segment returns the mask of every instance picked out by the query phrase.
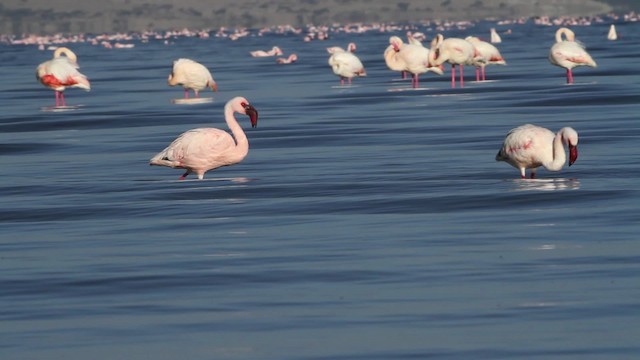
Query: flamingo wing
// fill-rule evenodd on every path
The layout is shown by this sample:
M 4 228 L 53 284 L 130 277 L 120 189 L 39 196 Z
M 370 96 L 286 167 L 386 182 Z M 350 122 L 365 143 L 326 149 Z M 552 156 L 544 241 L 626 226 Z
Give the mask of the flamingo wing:
M 182 134 L 177 138 L 166 148 L 151 159 L 151 164 L 198 170 L 208 170 L 230 164 L 225 155 L 235 149 L 236 144 L 232 136 L 228 133 L 219 129 L 209 128 L 199 128 L 190 130 Z

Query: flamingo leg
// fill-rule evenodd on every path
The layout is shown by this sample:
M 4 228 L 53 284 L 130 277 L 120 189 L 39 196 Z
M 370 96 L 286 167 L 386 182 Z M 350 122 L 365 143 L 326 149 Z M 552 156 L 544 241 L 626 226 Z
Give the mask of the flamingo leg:
M 484 66 L 481 68 L 482 76 L 482 81 L 485 81 L 486 79 L 485 67 Z
M 455 88 L 456 79 L 455 76 L 455 65 L 452 64 L 452 70 L 451 83 L 451 87 L 454 88 Z
M 417 88 L 419 83 L 419 78 L 418 74 L 414 74 L 413 76 L 414 78 L 412 82 L 413 82 L 413 88 Z
M 186 89 L 184 91 L 184 98 L 187 99 L 189 98 L 189 91 L 190 90 Z
M 402 78 L 403 80 L 406 79 L 407 76 L 405 71 L 400 72 L 402 73 Z
M 462 63 L 459 67 L 460 77 L 460 87 L 463 88 L 464 86 L 463 71 L 463 67 Z
M 198 98 L 199 98 L 199 91 L 194 89 L 195 97 Z
M 481 78 L 480 77 L 480 67 L 476 67 L 476 81 L 479 82 Z
M 59 91 L 55 91 L 55 95 L 56 107 L 59 107 L 60 105 L 59 103 L 60 93 Z
M 567 82 L 568 84 L 572 84 L 573 82 L 573 78 L 572 71 L 571 69 L 567 69 Z
M 188 176 L 190 172 L 188 171 L 187 171 L 177 180 L 183 180 Z

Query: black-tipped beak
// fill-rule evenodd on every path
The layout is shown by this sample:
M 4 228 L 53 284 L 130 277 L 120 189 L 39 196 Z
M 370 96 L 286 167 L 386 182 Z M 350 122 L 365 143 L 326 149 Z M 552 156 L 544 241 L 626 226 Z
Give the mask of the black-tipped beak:
M 577 146 L 569 145 L 569 166 L 570 166 L 577 160 L 578 156 L 578 151 Z
M 248 104 L 247 103 L 244 107 L 245 112 L 250 118 L 251 123 L 253 128 L 257 127 L 258 117 L 258 112 L 252 105 Z

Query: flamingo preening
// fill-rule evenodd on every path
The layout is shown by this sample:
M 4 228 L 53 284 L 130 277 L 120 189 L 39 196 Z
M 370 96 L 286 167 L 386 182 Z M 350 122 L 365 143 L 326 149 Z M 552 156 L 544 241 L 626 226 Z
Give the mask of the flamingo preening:
M 196 98 L 199 97 L 199 91 L 207 88 L 211 88 L 215 92 L 219 89 L 211 74 L 205 66 L 193 60 L 181 58 L 173 62 L 173 66 L 172 71 L 167 80 L 169 85 L 172 86 L 181 85 L 184 89 L 184 97 L 185 99 L 189 98 L 189 91 L 193 90 Z
M 431 43 L 431 48 L 429 56 L 431 66 L 439 66 L 446 62 L 450 64 L 452 68 L 451 87 L 455 89 L 456 83 L 455 70 L 457 65 L 459 67 L 460 81 L 460 87 L 464 87 L 464 82 L 463 71 L 464 65 L 474 65 L 474 58 L 475 50 L 473 45 L 464 39 L 456 38 L 447 38 L 446 40 L 442 34 L 437 34 Z
M 583 44 L 575 40 L 575 36 L 574 32 L 567 28 L 562 27 L 557 30 L 555 36 L 556 42 L 551 48 L 549 54 L 549 60 L 551 64 L 561 67 L 566 69 L 567 84 L 572 84 L 573 82 L 572 68 L 579 66 L 584 66 L 597 67 L 597 64 L 587 52 Z M 563 40 L 563 34 L 565 37 Z
M 82 88 L 88 91 L 91 89 L 89 81 L 86 76 L 78 71 L 79 67 L 77 63 L 77 57 L 73 51 L 65 47 L 61 47 L 56 49 L 51 60 L 46 61 L 40 64 L 36 70 L 36 78 L 45 86 L 55 91 L 56 107 L 62 106 L 66 106 L 64 95 L 64 90 L 68 87 Z

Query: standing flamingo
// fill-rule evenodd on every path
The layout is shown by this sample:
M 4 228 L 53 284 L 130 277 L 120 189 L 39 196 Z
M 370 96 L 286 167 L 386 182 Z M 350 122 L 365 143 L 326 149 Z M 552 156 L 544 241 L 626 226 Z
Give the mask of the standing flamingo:
M 502 41 L 500 36 L 497 32 L 495 28 L 491 28 L 490 31 L 490 38 L 491 43 L 501 43 Z
M 257 110 L 243 97 L 235 97 L 226 103 L 224 108 L 225 120 L 233 135 L 225 131 L 213 128 L 199 128 L 190 130 L 182 134 L 177 138 L 166 148 L 150 160 L 150 165 L 155 165 L 186 169 L 186 171 L 178 180 L 183 180 L 191 173 L 195 173 L 200 180 L 204 178 L 204 174 L 208 171 L 220 167 L 235 164 L 243 160 L 248 153 L 249 145 L 246 135 L 235 118 L 234 113 L 248 114 L 253 128 L 257 126 L 258 114 Z
M 616 29 L 614 24 L 611 24 L 610 27 L 607 37 L 608 40 L 610 40 L 614 41 L 618 39 L 618 37 Z
M 529 124 L 525 124 L 511 130 L 507 135 L 501 148 L 495 157 L 496 161 L 504 161 L 516 168 L 520 170 L 521 178 L 526 179 L 525 169 L 531 169 L 530 177 L 535 179 L 537 167 L 541 166 L 550 171 L 557 171 L 561 170 L 566 160 L 564 145 L 566 143 L 569 149 L 569 167 L 578 159 L 578 134 L 572 127 L 564 127 L 556 134 L 545 128 Z
M 421 45 L 413 44 L 404 44 L 401 38 L 393 36 L 388 39 L 396 54 L 389 52 L 386 55 L 385 59 L 388 63 L 393 61 L 392 57 L 396 57 L 401 61 L 397 61 L 396 64 L 404 63 L 404 70 L 412 74 L 412 87 L 417 89 L 419 81 L 419 75 L 431 71 L 435 72 L 441 75 L 443 74 L 442 69 L 439 67 L 429 65 L 429 56 L 430 50 Z
M 575 41 L 575 36 L 574 32 L 567 28 L 562 27 L 557 30 L 555 35 L 556 43 L 550 48 L 549 59 L 550 63 L 557 66 L 565 68 L 567 72 L 567 83 L 572 85 L 573 81 L 572 67 L 583 66 L 597 67 L 597 64 L 587 52 L 584 47 L 580 42 Z M 566 40 L 562 39 L 565 34 Z
M 215 93 L 218 89 L 217 84 L 209 71 L 204 65 L 189 59 L 182 58 L 173 62 L 173 68 L 171 73 L 168 78 L 168 84 L 171 86 L 181 85 L 184 89 L 184 97 L 185 99 L 189 98 L 189 90 L 193 90 L 196 98 L 199 97 L 199 91 L 210 87 Z
M 437 34 L 435 38 L 431 41 L 430 61 L 431 66 L 438 66 L 446 62 L 450 63 L 452 68 L 451 87 L 455 89 L 455 68 L 457 64 L 460 69 L 460 87 L 464 87 L 463 68 L 464 65 L 473 65 L 475 50 L 472 44 L 463 39 L 457 38 L 450 38 L 444 39 L 443 34 Z
M 343 52 L 334 52 L 329 58 L 328 63 L 332 68 L 334 74 L 340 77 L 341 85 L 344 85 L 344 80 L 347 79 L 350 86 L 351 84 L 352 78 L 356 76 L 367 76 L 366 71 L 361 61 L 357 56 L 350 52 L 341 51 Z
M 474 61 L 476 68 L 476 81 L 485 81 L 486 79 L 485 67 L 490 64 L 501 65 L 506 65 L 506 62 L 498 50 L 495 46 L 476 37 L 472 36 L 468 36 L 465 40 L 469 42 L 473 45 L 475 50 Z
M 56 107 L 62 106 L 66 106 L 64 95 L 64 90 L 68 87 L 75 87 L 84 89 L 90 91 L 90 83 L 86 76 L 82 74 L 78 71 L 79 67 L 77 63 L 77 56 L 69 49 L 65 47 L 61 47 L 56 49 L 51 60 L 46 61 L 40 64 L 36 70 L 36 78 L 45 86 L 55 90 Z

